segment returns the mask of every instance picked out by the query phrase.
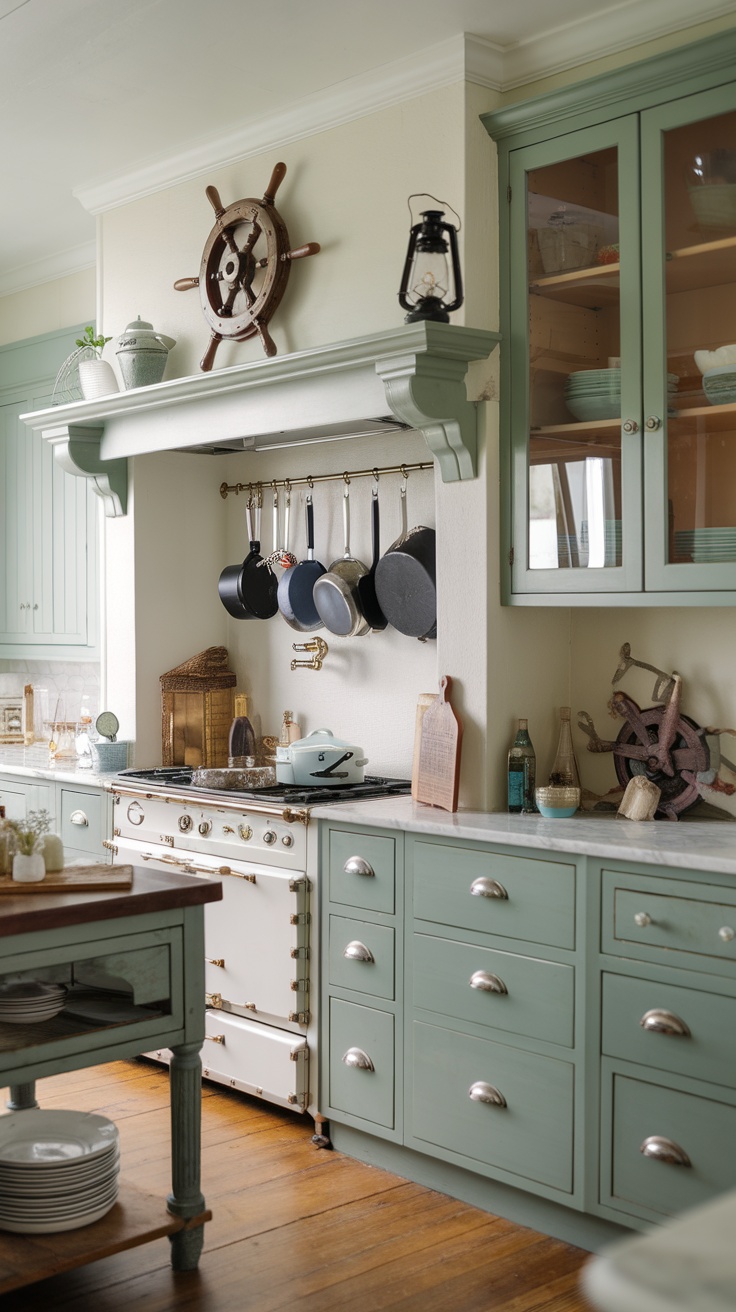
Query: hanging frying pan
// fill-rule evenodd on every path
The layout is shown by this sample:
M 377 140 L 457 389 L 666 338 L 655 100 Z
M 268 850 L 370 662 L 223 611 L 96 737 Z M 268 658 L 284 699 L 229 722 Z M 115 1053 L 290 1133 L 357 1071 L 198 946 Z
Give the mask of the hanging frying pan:
M 291 562 L 285 569 L 278 582 L 277 595 L 278 610 L 289 626 L 295 630 L 301 632 L 308 631 L 310 626 L 301 623 L 295 616 L 290 599 L 289 592 L 292 574 L 298 566 L 295 558 L 291 556 Z M 283 532 L 283 547 L 282 558 L 288 560 L 290 555 L 289 550 L 290 508 L 291 499 L 290 490 L 287 485 L 285 497 Z
M 436 577 L 436 530 L 421 526 L 406 530 L 406 483 L 401 487 L 401 534 L 379 561 L 376 570 L 376 591 L 378 602 L 389 623 L 404 635 L 424 639 L 435 637 L 437 616 Z
M 375 576 L 380 553 L 379 548 L 380 526 L 377 475 L 376 473 L 372 493 L 372 564 L 367 574 L 358 580 L 358 598 L 363 615 L 373 631 L 381 631 L 386 628 L 388 622 L 380 606 L 376 595 Z
M 245 562 L 227 567 L 221 572 L 218 583 L 218 590 L 220 598 L 228 613 L 235 618 L 242 619 L 253 618 L 252 614 L 242 600 L 240 589 L 240 579 L 249 555 Z M 246 520 L 251 554 L 258 544 L 253 541 L 252 520 L 251 514 L 252 506 L 252 491 L 249 490 L 248 500 L 246 504 Z
M 316 581 L 326 572 L 323 564 L 314 558 L 314 517 L 311 490 L 306 497 L 307 557 L 288 572 L 288 601 L 296 621 L 307 631 L 313 631 L 323 627 L 323 622 L 315 605 L 313 592 Z
M 314 603 L 323 622 L 330 632 L 339 636 L 364 636 L 370 632 L 370 626 L 361 611 L 358 596 L 358 581 L 368 573 L 367 566 L 350 555 L 349 484 L 347 478 L 343 499 L 344 554 L 333 562 L 328 571 L 317 580 L 314 586 Z
M 260 529 L 262 498 L 262 493 L 259 487 L 254 507 L 246 507 L 246 512 L 252 514 L 252 521 L 249 515 L 249 533 L 256 534 L 251 539 L 251 549 L 242 567 L 238 584 L 240 599 L 248 618 L 269 619 L 278 612 L 277 595 L 278 581 L 269 562 L 264 560 L 260 553 Z

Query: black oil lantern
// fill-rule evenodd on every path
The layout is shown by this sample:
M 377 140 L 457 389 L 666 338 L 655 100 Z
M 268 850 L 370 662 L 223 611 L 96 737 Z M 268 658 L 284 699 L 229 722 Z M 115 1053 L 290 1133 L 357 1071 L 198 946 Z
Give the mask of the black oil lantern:
M 411 226 L 409 242 L 398 299 L 402 308 L 408 311 L 404 322 L 409 323 L 424 320 L 449 322 L 449 314 L 463 304 L 463 289 L 457 241 L 458 228 L 444 221 L 444 209 L 428 209 L 421 212 L 421 221 Z M 409 205 L 411 214 L 411 200 L 415 197 L 409 197 Z

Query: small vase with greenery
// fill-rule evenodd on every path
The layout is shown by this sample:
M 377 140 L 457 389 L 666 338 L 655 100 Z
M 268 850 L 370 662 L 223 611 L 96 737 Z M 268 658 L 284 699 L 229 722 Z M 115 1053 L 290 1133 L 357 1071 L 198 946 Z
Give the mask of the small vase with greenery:
M 75 340 L 80 351 L 78 367 L 80 386 L 85 399 L 93 399 L 119 391 L 117 380 L 111 365 L 102 359 L 102 352 L 106 343 L 113 339 L 96 333 L 92 325 L 88 325 L 82 337 Z
M 45 874 L 45 866 L 43 853 L 44 837 L 50 830 L 49 813 L 44 810 L 29 812 L 25 819 L 21 821 L 9 820 L 7 824 L 10 831 L 10 838 L 13 855 L 12 878 L 18 882 L 36 882 L 43 879 Z

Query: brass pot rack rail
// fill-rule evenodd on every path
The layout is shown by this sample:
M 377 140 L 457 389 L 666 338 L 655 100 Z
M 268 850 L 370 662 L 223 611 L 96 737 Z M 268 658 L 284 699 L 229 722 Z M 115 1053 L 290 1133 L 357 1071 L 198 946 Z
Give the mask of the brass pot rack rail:
M 259 488 L 264 489 L 268 488 L 275 489 L 282 487 L 289 490 L 301 485 L 312 487 L 317 483 L 342 480 L 349 484 L 355 478 L 372 477 L 377 480 L 380 476 L 397 473 L 406 478 L 412 472 L 433 469 L 434 461 L 427 462 L 408 463 L 357 470 L 346 470 L 341 473 L 310 475 L 293 479 L 253 480 L 247 483 L 230 484 L 223 482 L 220 487 L 220 495 L 225 500 L 230 493 L 238 494 Z

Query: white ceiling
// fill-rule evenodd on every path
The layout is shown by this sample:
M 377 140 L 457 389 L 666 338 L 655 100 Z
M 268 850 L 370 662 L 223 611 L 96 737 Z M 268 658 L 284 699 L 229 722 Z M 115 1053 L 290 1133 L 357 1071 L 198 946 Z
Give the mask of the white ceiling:
M 269 144 L 317 128 L 331 118 L 365 113 L 373 105 L 469 73 L 475 80 L 502 89 L 736 9 L 729 0 L 633 0 L 554 0 L 409 0 L 0 0 L 0 178 L 0 295 L 92 264 L 96 211 Z

